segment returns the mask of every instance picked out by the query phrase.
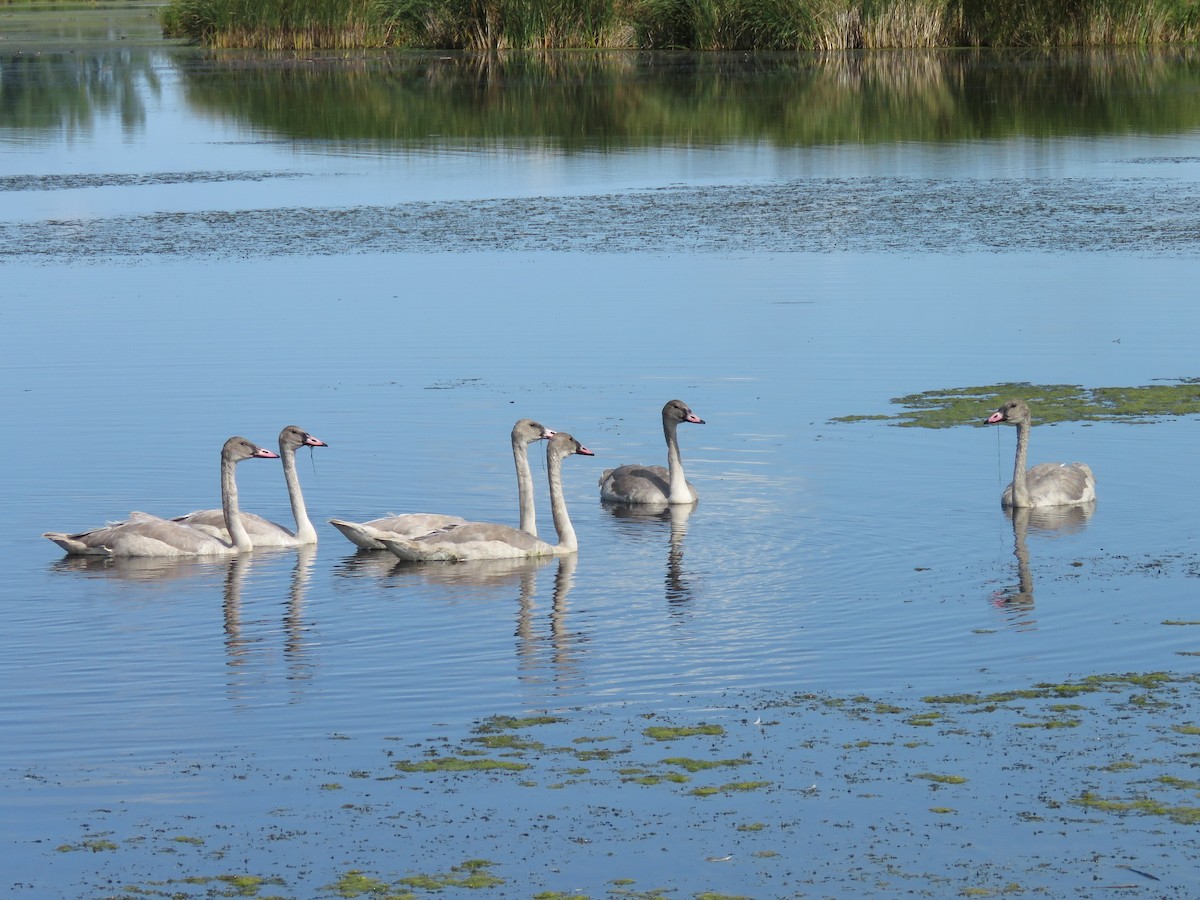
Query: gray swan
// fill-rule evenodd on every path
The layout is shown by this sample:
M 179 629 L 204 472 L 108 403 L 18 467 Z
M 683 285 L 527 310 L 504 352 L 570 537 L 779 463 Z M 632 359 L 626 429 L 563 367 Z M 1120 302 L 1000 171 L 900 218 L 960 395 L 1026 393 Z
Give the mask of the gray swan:
M 1006 402 L 986 420 L 986 424 L 1011 424 L 1017 428 L 1017 442 L 1013 481 L 1004 490 L 1001 501 L 1003 507 L 1019 508 L 1031 508 L 1080 505 L 1092 502 L 1096 499 L 1094 474 L 1085 463 L 1045 463 L 1026 469 L 1026 462 L 1031 419 L 1030 410 L 1023 400 L 1013 399 Z
M 466 523 L 463 517 L 438 514 L 415 513 L 381 518 L 361 523 L 338 519 L 328 521 L 360 549 L 380 550 L 385 548 L 382 541 L 387 538 L 408 538 L 417 537 L 453 525 Z M 512 448 L 517 475 L 520 513 L 520 529 L 531 535 L 537 534 L 534 492 L 527 451 L 528 445 L 539 440 L 549 440 L 555 432 L 528 418 L 516 421 L 511 433 Z
M 295 532 L 252 513 L 241 513 L 241 519 L 254 547 L 269 547 L 292 548 L 317 544 L 317 531 L 308 516 L 299 482 L 295 457 L 296 450 L 301 447 L 328 447 L 326 443 L 294 425 L 288 425 L 279 434 L 279 454 L 281 458 L 289 497 L 296 528 Z M 173 521 L 205 531 L 226 542 L 230 539 L 225 523 L 223 510 L 214 509 L 194 512 L 184 516 L 174 518 Z
M 498 524 L 474 522 L 453 525 L 435 532 L 411 539 L 384 539 L 384 546 L 402 560 L 412 562 L 510 559 L 569 555 L 578 550 L 577 537 L 569 518 L 562 485 L 562 460 L 571 455 L 595 455 L 569 434 L 560 432 L 550 439 L 547 448 L 547 462 L 552 514 L 558 538 L 558 544 L 550 544 L 521 530 Z
M 695 503 L 698 498 L 695 488 L 686 480 L 676 433 L 679 423 L 705 424 L 704 420 L 695 415 L 682 400 L 671 400 L 662 409 L 663 430 L 668 450 L 668 467 L 656 466 L 625 465 L 605 471 L 599 479 L 601 500 L 629 504 Z
M 202 530 L 144 513 L 133 512 L 128 521 L 74 534 L 47 532 L 43 536 L 59 545 L 70 555 L 121 557 L 187 557 L 229 555 L 254 549 L 239 514 L 235 470 L 237 463 L 252 458 L 278 458 L 277 454 L 259 446 L 242 437 L 230 437 L 221 450 L 221 489 L 223 513 L 230 540 L 223 540 Z

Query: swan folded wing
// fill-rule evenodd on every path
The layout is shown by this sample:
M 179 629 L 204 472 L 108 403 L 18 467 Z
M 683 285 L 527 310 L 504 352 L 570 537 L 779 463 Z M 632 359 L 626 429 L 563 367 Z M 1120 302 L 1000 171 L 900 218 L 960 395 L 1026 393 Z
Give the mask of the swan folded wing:
M 1088 503 L 1096 500 L 1095 479 L 1090 467 L 1083 463 L 1043 463 L 1028 469 L 1026 475 L 1028 491 L 1032 506 L 1068 506 Z
M 271 546 L 273 542 L 279 541 L 288 546 L 296 539 L 293 531 L 253 513 L 241 512 L 239 514 L 244 528 L 256 546 Z M 195 511 L 183 516 L 175 517 L 170 521 L 199 530 L 208 535 L 226 542 L 231 540 L 226 525 L 223 511 L 218 509 Z
M 1031 506 L 1076 506 L 1092 502 L 1096 497 L 1096 478 L 1085 462 L 1044 462 L 1026 470 L 1025 479 Z M 1004 488 L 1003 505 L 1013 505 L 1013 485 Z
M 601 499 L 622 502 L 646 503 L 665 500 L 670 494 L 670 480 L 669 471 L 663 467 L 631 464 L 605 471 L 600 479 Z
M 327 520 L 349 540 L 361 549 L 385 550 L 383 541 L 387 539 L 408 539 L 422 536 L 452 525 L 466 523 L 461 517 L 438 514 L 419 513 L 385 517 L 362 523 L 358 523 L 337 519 Z
M 555 555 L 557 551 L 555 547 L 525 532 L 503 525 L 487 523 L 456 524 L 422 536 L 409 539 L 383 539 L 384 547 L 404 561 L 453 561 L 526 558 Z
M 128 521 L 72 535 L 48 532 L 44 535 L 72 555 L 139 557 L 199 556 L 230 553 L 230 548 L 201 531 L 144 513 L 133 512 Z

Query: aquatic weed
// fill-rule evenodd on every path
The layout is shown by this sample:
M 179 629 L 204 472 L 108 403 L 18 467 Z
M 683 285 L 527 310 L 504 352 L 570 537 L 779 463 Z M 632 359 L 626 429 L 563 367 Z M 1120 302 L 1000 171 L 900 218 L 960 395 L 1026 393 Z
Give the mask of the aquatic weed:
M 1172 383 L 1125 387 L 1086 387 L 1079 385 L 1040 385 L 1024 382 L 934 390 L 894 398 L 889 402 L 905 410 L 892 416 L 843 416 L 830 419 L 833 424 L 885 420 L 902 427 L 949 428 L 964 425 L 983 426 L 987 414 L 1009 398 L 1016 397 L 1029 401 L 1037 425 L 1064 422 L 1109 422 L 1144 423 L 1163 418 L 1200 415 L 1200 386 L 1195 379 L 1176 379 Z

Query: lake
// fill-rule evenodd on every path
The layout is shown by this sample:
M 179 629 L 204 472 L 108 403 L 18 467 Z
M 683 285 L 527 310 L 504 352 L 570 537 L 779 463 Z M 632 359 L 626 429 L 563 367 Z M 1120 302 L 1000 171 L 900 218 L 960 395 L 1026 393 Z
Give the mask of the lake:
M 1196 889 L 1197 626 L 1196 407 L 1200 209 L 1200 79 L 1195 48 L 1050 54 L 959 52 L 778 56 L 582 53 L 482 60 L 449 53 L 223 54 L 161 42 L 149 6 L 10 11 L 0 20 L 0 385 L 6 422 L 0 549 L 12 567 L 0 590 L 0 797 L 6 897 L 478 895 L 497 896 L 949 896 L 1024 891 L 1060 896 L 1191 896 Z M 218 448 L 232 434 L 270 447 L 289 423 L 329 443 L 297 458 L 317 547 L 186 561 L 68 559 L 42 532 L 84 530 L 141 510 L 168 516 L 219 505 Z M 572 434 L 596 454 L 563 463 L 578 556 L 520 564 L 403 565 L 388 554 L 359 552 L 326 522 L 424 510 L 517 524 L 509 430 L 523 416 Z M 978 427 L 998 404 L 984 402 L 947 428 L 902 427 L 896 397 L 1027 381 L 1034 414 L 1047 386 L 1181 386 L 1185 413 L 1035 426 L 1030 462 L 1084 459 L 1097 474 L 1095 509 L 1012 521 L 998 501 L 1012 475 L 1013 429 Z M 599 473 L 622 462 L 664 463 L 660 408 L 675 397 L 706 421 L 679 428 L 684 463 L 701 497 L 695 508 L 637 510 L 600 503 Z M 292 524 L 278 462 L 251 459 L 237 468 L 241 508 Z M 531 448 L 541 535 L 553 540 L 541 444 Z

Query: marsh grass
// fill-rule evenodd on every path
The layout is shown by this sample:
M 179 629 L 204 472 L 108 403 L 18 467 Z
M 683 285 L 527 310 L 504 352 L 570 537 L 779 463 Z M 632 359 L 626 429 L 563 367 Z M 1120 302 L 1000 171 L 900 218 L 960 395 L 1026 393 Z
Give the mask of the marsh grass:
M 989 0 L 256 0 L 172 0 L 161 16 L 166 33 L 211 46 L 298 49 L 405 46 L 478 51 L 589 48 L 721 50 L 830 50 L 966 46 L 1015 47 L 1097 46 L 1191 42 L 1200 37 L 1200 4 L 1186 0 L 1037 0 L 1031 3 L 994 3 Z

